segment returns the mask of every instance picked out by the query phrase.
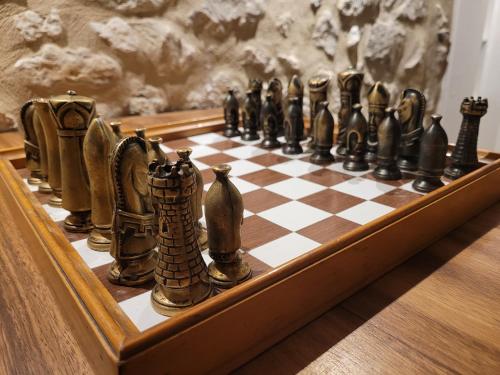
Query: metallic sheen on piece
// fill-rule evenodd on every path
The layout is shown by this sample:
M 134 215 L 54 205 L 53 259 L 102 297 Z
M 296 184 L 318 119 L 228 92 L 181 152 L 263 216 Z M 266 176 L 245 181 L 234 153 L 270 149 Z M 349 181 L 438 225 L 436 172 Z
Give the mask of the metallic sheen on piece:
M 241 139 L 247 141 L 257 140 L 260 138 L 257 132 L 258 128 L 258 120 L 260 117 L 260 106 L 258 109 L 254 99 L 251 91 L 247 91 L 242 115 L 243 127 L 243 131 L 241 135 Z
M 278 148 L 282 145 L 277 139 L 279 128 L 279 123 L 277 109 L 273 99 L 273 94 L 268 93 L 262 110 L 263 132 L 263 139 L 261 143 L 261 147 L 267 149 L 271 149 Z
M 155 250 L 157 243 L 155 236 L 154 213 L 147 181 L 148 171 L 148 161 L 146 143 L 142 138 L 134 136 L 122 139 L 114 148 L 111 158 L 111 172 L 114 190 L 114 199 L 115 203 L 112 227 L 112 239 L 110 252 L 114 259 L 107 276 L 111 283 L 122 285 L 132 286 L 146 283 L 154 278 L 154 271 L 157 261 L 157 256 Z
M 262 107 L 262 81 L 259 79 L 250 79 L 249 81 L 248 90 L 250 91 L 255 104 L 257 116 L 256 120 L 257 130 L 261 130 L 262 128 L 261 120 L 260 116 Z
M 34 126 L 35 124 L 34 118 L 35 114 L 34 111 L 33 101 L 29 99 L 21 108 L 20 114 L 21 124 L 21 129 L 24 135 L 24 145 L 26 160 L 26 166 L 30 173 L 28 180 L 29 185 L 38 185 L 42 183 L 42 178 L 40 162 L 40 150 L 38 141 Z M 39 126 L 39 121 L 37 121 Z
M 288 86 L 287 96 L 288 107 L 292 98 L 298 98 L 298 107 L 300 111 L 300 115 L 302 119 L 302 127 L 300 136 L 300 140 L 304 140 L 305 138 L 303 122 L 303 106 L 304 86 L 298 75 L 294 74 L 290 80 Z
M 316 164 L 326 164 L 334 161 L 334 157 L 331 152 L 331 149 L 333 145 L 334 119 L 328 108 L 328 101 L 323 101 L 316 107 L 319 111 L 316 116 L 313 127 L 314 131 L 314 151 L 310 158 L 310 162 Z
M 487 112 L 488 106 L 488 99 L 479 97 L 476 99 L 470 97 L 463 100 L 459 111 L 464 115 L 456 144 L 451 156 L 451 165 L 445 169 L 444 175 L 451 179 L 456 179 L 477 169 L 480 165 L 477 154 L 477 143 L 480 120 Z
M 148 138 L 147 143 L 149 147 L 148 154 L 148 161 L 150 162 L 156 160 L 160 163 L 163 163 L 168 159 L 165 153 L 161 148 L 161 144 L 163 143 L 163 139 L 160 137 L 151 137 L 153 138 Z
M 368 170 L 369 166 L 365 158 L 367 142 L 367 136 L 368 126 L 365 118 L 361 111 L 362 107 L 358 102 L 352 106 L 352 112 L 350 116 L 346 131 L 346 157 L 343 164 L 343 168 L 350 171 L 361 171 Z
M 110 124 L 111 127 L 115 136 L 117 142 L 121 140 L 124 136 L 121 131 L 121 125 L 122 125 L 121 121 L 111 121 Z
M 302 109 L 300 105 L 300 101 L 298 97 L 289 97 L 288 102 L 287 115 L 285 121 L 285 137 L 286 143 L 284 144 L 282 149 L 284 154 L 299 154 L 303 152 L 300 142 L 304 133 L 303 128 L 304 130 L 303 114 Z
M 373 173 L 377 178 L 385 180 L 399 180 L 402 176 L 401 172 L 397 164 L 397 154 L 400 142 L 401 132 L 401 127 L 398 120 L 395 117 L 395 108 L 392 107 L 385 110 L 385 117 L 378 126 L 377 135 L 378 142 L 377 153 L 377 166 Z
M 238 136 L 242 133 L 238 130 L 239 120 L 239 104 L 238 100 L 235 95 L 233 89 L 229 89 L 227 95 L 224 100 L 223 105 L 224 116 L 225 124 L 224 128 L 223 135 L 227 137 L 233 137 Z
M 277 125 L 277 132 L 278 136 L 282 136 L 284 133 L 284 114 L 282 100 L 283 102 L 283 86 L 281 82 L 278 78 L 274 78 L 268 83 L 267 95 L 271 94 L 272 100 L 274 104 L 276 113 Z M 263 122 L 263 116 L 262 119 Z
M 48 182 L 48 174 L 49 170 L 48 165 L 48 153 L 45 135 L 43 126 L 39 116 L 35 109 L 33 101 L 31 101 L 32 113 L 33 111 L 32 117 L 33 127 L 38 143 L 39 147 L 40 163 L 40 168 L 41 182 L 38 186 L 38 192 L 45 194 L 52 194 L 52 189 Z
M 209 278 L 206 265 L 202 257 L 196 236 L 194 224 L 195 219 L 191 209 L 192 205 L 191 201 L 197 190 L 195 173 L 192 162 L 181 159 L 162 165 L 156 162 L 150 164 L 149 169 L 148 182 L 151 192 L 158 202 L 160 211 L 159 222 L 159 252 L 155 275 L 156 284 L 152 292 L 151 297 L 153 308 L 160 314 L 171 316 L 204 300 L 212 294 L 213 288 Z
M 309 134 L 312 138 L 308 146 L 312 149 L 315 145 L 314 138 L 314 123 L 316 116 L 320 109 L 318 104 L 327 100 L 327 96 L 328 86 L 330 78 L 326 76 L 320 75 L 311 78 L 308 82 L 309 89 L 310 107 L 310 123 Z
M 367 96 L 369 105 L 368 106 L 368 114 L 369 112 L 368 123 L 367 152 L 365 157 L 368 162 L 373 162 L 377 160 L 377 144 L 378 146 L 377 130 L 379 125 L 385 116 L 385 110 L 389 103 L 390 95 L 384 85 L 378 80 L 370 89 Z
M 136 136 L 137 136 L 145 140 L 146 140 L 146 136 L 145 131 L 146 133 L 146 128 L 139 128 L 135 129 Z

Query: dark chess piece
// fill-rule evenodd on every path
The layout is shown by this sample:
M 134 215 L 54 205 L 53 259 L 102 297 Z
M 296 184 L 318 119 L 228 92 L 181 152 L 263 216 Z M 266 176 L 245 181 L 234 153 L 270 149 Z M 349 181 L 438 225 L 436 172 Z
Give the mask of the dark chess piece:
M 445 169 L 444 175 L 451 179 L 456 179 L 480 167 L 477 155 L 477 143 L 480 121 L 481 117 L 486 114 L 488 106 L 488 101 L 480 97 L 476 100 L 472 97 L 463 99 L 460 110 L 463 115 L 463 118 L 458 138 L 454 149 L 451 156 L 451 165 Z
M 246 97 L 244 102 L 244 106 L 242 115 L 243 125 L 243 131 L 241 135 L 241 139 L 247 141 L 257 140 L 260 138 L 257 132 L 258 128 L 258 122 L 259 114 L 257 106 L 252 93 L 250 90 L 246 92 Z
M 289 97 L 288 102 L 287 117 L 285 121 L 285 136 L 286 142 L 283 146 L 283 154 L 299 154 L 303 152 L 303 150 L 300 144 L 301 137 L 303 136 L 304 123 L 303 122 L 303 114 L 301 105 L 298 97 Z
M 234 90 L 229 89 L 226 97 L 223 104 L 225 125 L 223 135 L 227 137 L 232 137 L 240 135 L 240 131 L 238 130 L 239 118 L 239 104 L 238 100 L 234 94 Z
M 384 118 L 386 113 L 385 110 L 389 103 L 390 98 L 390 94 L 382 83 L 378 80 L 370 89 L 367 96 L 369 105 L 368 110 L 369 114 L 368 121 L 367 152 L 365 157 L 368 162 L 373 162 L 377 160 L 377 143 L 378 145 L 377 130 L 379 125 Z
M 426 100 L 423 94 L 417 90 L 413 89 L 407 89 L 403 91 L 400 105 L 397 109 L 402 129 L 402 133 L 399 151 L 398 164 L 399 168 L 404 171 L 416 171 L 418 167 L 419 150 L 420 144 L 420 139 L 423 132 L 423 119 L 425 112 L 426 104 Z
M 281 81 L 277 78 L 273 78 L 268 85 L 267 94 L 271 94 L 274 105 L 276 109 L 277 126 L 278 134 L 279 136 L 283 135 L 284 131 L 284 114 L 282 102 L 283 98 L 283 87 Z
M 339 155 L 346 155 L 346 140 L 347 128 L 352 110 L 352 106 L 357 103 L 360 103 L 360 92 L 364 76 L 362 72 L 351 67 L 348 69 L 339 73 L 337 77 L 338 84 L 340 91 L 340 108 L 338 116 L 339 123 L 338 128 L 339 130 L 337 140 L 338 146 L 336 152 Z
M 251 93 L 253 99 L 255 103 L 257 116 L 256 122 L 257 126 L 257 130 L 261 130 L 262 129 L 261 118 L 260 116 L 262 107 L 262 99 L 261 95 L 262 91 L 262 81 L 258 79 L 250 79 L 249 82 L 248 89 Z
M 302 119 L 302 126 L 301 130 L 302 132 L 300 135 L 300 140 L 305 140 L 303 121 L 303 104 L 304 86 L 298 75 L 294 74 L 290 80 L 288 87 L 287 97 L 288 105 L 291 98 L 298 98 L 298 107 L 300 110 L 300 115 Z
M 426 193 L 434 190 L 444 185 L 441 179 L 446 163 L 446 156 L 448 145 L 448 139 L 445 131 L 440 123 L 442 116 L 438 114 L 431 115 L 432 123 L 424 132 L 421 138 L 417 177 L 412 185 L 415 190 Z
M 320 103 L 327 100 L 327 94 L 329 81 L 329 77 L 321 75 L 310 78 L 308 82 L 309 89 L 310 107 L 310 122 L 309 135 L 311 136 L 311 140 L 308 146 L 311 150 L 314 146 L 314 124 L 316 116 L 320 109 L 319 106 Z
M 121 125 L 122 125 L 121 121 L 111 121 L 110 124 L 116 139 L 116 142 L 118 142 L 124 137 L 121 131 Z
M 400 142 L 401 132 L 401 128 L 399 122 L 395 117 L 395 108 L 390 108 L 385 109 L 385 117 L 379 125 L 377 133 L 378 144 L 377 149 L 377 166 L 373 173 L 376 177 L 385 180 L 399 180 L 402 176 L 401 172 L 397 164 L 397 154 Z
M 328 101 L 322 101 L 318 107 L 319 111 L 314 121 L 314 151 L 310 158 L 310 162 L 316 164 L 324 164 L 334 162 L 334 157 L 330 151 L 333 145 L 334 119 L 328 108 Z
M 358 102 L 352 106 L 352 110 L 346 131 L 346 158 L 343 164 L 343 168 L 350 171 L 361 171 L 368 170 L 369 166 L 365 158 L 367 142 L 367 136 L 368 126 L 365 118 L 361 111 L 362 107 Z
M 261 147 L 268 149 L 272 149 L 280 147 L 281 143 L 277 139 L 279 128 L 277 110 L 273 98 L 272 94 L 268 93 L 266 96 L 266 100 L 263 107 L 262 112 L 263 130 L 264 138 L 261 143 Z
M 21 117 L 21 129 L 24 134 L 24 146 L 26 159 L 26 167 L 29 171 L 30 175 L 27 182 L 31 185 L 39 185 L 43 182 L 43 177 L 41 173 L 40 152 L 39 144 L 34 127 L 35 122 L 34 117 L 36 116 L 32 99 L 24 104 L 21 108 L 20 119 Z M 41 122 L 37 121 L 37 125 L 41 126 Z
M 135 129 L 136 136 L 137 136 L 145 140 L 146 140 L 146 136 L 145 133 L 146 129 L 144 128 L 139 128 Z

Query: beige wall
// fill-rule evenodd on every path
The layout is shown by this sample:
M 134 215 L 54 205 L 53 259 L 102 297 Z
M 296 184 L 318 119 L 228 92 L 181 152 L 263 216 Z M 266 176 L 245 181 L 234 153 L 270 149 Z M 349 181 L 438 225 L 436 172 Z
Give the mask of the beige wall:
M 335 1 L 307 0 L 298 1 L 282 0 L 36 0 L 5 0 L 0 3 L 0 126 L 7 126 L 17 119 L 18 107 L 30 97 L 60 94 L 71 88 L 81 94 L 95 97 L 99 104 L 98 109 L 104 116 L 161 112 L 170 110 L 218 106 L 228 85 L 244 90 L 249 75 L 266 79 L 276 76 L 285 81 L 294 73 L 299 73 L 305 81 L 314 74 L 321 72 L 333 76 L 350 65 L 356 65 L 364 70 L 366 87 L 378 80 L 386 81 L 394 102 L 403 88 L 411 86 L 422 89 L 428 98 L 428 111 L 434 110 L 440 93 L 440 82 L 445 70 L 449 46 L 448 39 L 452 0 L 341 0 Z M 330 100 L 336 110 L 339 101 L 336 84 L 333 79 Z

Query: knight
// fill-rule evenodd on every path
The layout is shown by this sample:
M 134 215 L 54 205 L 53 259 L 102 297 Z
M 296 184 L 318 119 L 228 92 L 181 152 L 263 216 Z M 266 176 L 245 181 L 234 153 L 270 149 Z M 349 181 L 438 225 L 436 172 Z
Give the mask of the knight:
M 322 101 L 317 107 L 319 110 L 314 121 L 314 151 L 310 158 L 311 163 L 318 164 L 326 164 L 334 161 L 334 157 L 330 151 L 333 145 L 334 119 L 328 108 L 328 101 Z
M 311 77 L 311 79 L 308 82 L 309 89 L 310 107 L 310 124 L 309 133 L 311 137 L 311 140 L 309 144 L 309 148 L 313 149 L 315 145 L 314 138 L 315 131 L 314 130 L 314 123 L 316 116 L 319 111 L 319 103 L 327 101 L 328 84 L 330 79 L 326 76 L 322 75 Z
M 278 78 L 274 78 L 269 82 L 268 86 L 266 98 L 270 94 L 275 107 L 277 124 L 277 135 L 282 136 L 284 132 L 284 114 L 282 101 L 283 99 L 283 87 L 281 82 Z M 262 121 L 264 121 L 264 113 L 262 113 Z
M 365 159 L 368 126 L 365 117 L 361 111 L 362 107 L 358 102 L 352 106 L 352 113 L 351 113 L 346 131 L 346 157 L 343 164 L 343 168 L 350 171 L 361 171 L 368 170 L 369 166 Z
M 241 135 L 241 139 L 245 141 L 257 140 L 260 138 L 257 132 L 258 128 L 258 122 L 260 107 L 258 107 L 254 99 L 253 95 L 251 91 L 246 91 L 246 97 L 244 103 L 242 118 L 243 122 L 243 131 Z
M 267 149 L 272 149 L 280 147 L 281 143 L 277 139 L 279 128 L 278 112 L 273 98 L 272 94 L 268 93 L 262 110 L 263 130 L 264 137 L 261 143 L 261 147 Z
M 225 126 L 224 128 L 223 135 L 227 137 L 232 137 L 240 135 L 240 131 L 238 130 L 239 120 L 239 104 L 238 100 L 234 94 L 234 90 L 229 88 L 226 98 L 224 99 L 223 106 Z
M 259 79 L 254 78 L 249 80 L 248 91 L 250 91 L 255 105 L 257 116 L 256 120 L 257 130 L 261 130 L 262 128 L 261 119 L 260 117 L 262 105 L 262 81 Z
M 377 150 L 378 142 L 377 133 L 378 127 L 384 118 L 386 109 L 389 103 L 390 95 L 384 85 L 378 80 L 370 89 L 367 96 L 368 98 L 368 112 L 369 114 L 368 121 L 367 152 L 365 157 L 368 162 L 374 162 L 377 158 Z
M 26 159 L 26 166 L 30 173 L 28 180 L 29 185 L 41 185 L 43 177 L 41 171 L 40 149 L 37 137 L 37 133 L 34 128 L 35 124 L 40 125 L 40 121 L 34 121 L 34 110 L 33 101 L 29 99 L 21 108 L 20 114 L 21 124 L 21 129 L 24 135 L 24 147 Z

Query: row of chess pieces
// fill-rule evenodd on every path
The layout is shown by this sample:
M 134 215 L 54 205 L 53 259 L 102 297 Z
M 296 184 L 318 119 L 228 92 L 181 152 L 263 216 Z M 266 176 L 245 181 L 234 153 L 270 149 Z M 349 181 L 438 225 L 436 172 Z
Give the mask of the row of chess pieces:
M 478 168 L 477 149 L 477 140 L 480 118 L 486 113 L 488 105 L 487 99 L 470 97 L 463 100 L 460 108 L 463 118 L 458 139 L 451 156 L 451 165 L 447 166 L 448 137 L 440 122 L 442 117 L 438 114 L 431 115 L 431 124 L 425 128 L 423 123 L 426 107 L 426 99 L 420 91 L 412 88 L 405 89 L 396 108 L 389 106 L 390 95 L 383 83 L 377 82 L 368 90 L 368 122 L 363 114 L 360 102 L 364 74 L 360 71 L 350 68 L 339 73 L 337 79 L 340 95 L 340 109 L 338 115 L 338 131 L 336 153 L 343 158 L 343 168 L 349 171 L 369 170 L 369 163 L 376 163 L 374 176 L 383 180 L 397 180 L 402 178 L 402 172 L 417 173 L 413 185 L 414 189 L 421 192 L 429 192 L 444 185 L 440 178 L 444 175 L 451 179 L 455 179 Z M 262 103 L 262 81 L 250 78 L 241 113 L 242 131 L 239 130 L 240 118 L 240 105 L 233 89 L 229 89 L 223 103 L 225 124 L 224 135 L 228 137 L 241 136 L 241 140 L 252 141 L 260 139 L 258 130 L 262 130 L 263 139 L 259 146 L 267 149 L 282 148 L 284 154 L 298 154 L 304 152 L 301 143 L 305 139 L 303 106 L 304 86 L 299 76 L 294 74 L 289 82 L 286 97 L 283 101 L 283 86 L 279 78 L 273 78 L 268 84 L 264 102 Z M 335 158 L 331 151 L 334 144 L 334 119 L 328 107 L 327 95 L 330 78 L 320 75 L 308 80 L 310 109 L 310 138 L 306 152 L 311 152 L 310 163 L 327 164 L 333 162 Z M 278 140 L 279 135 L 284 135 L 285 143 L 281 144 Z
M 205 198 L 205 217 L 208 228 L 203 228 L 200 221 L 203 215 L 202 207 L 203 179 L 199 170 L 190 158 L 191 148 L 177 149 L 178 160 L 169 160 L 161 148 L 162 138 L 146 138 L 144 129 L 138 129 L 135 136 L 124 137 L 120 129 L 120 123 L 108 123 L 96 114 L 95 101 L 91 98 L 77 95 L 73 90 L 64 95 L 31 99 L 21 108 L 21 121 L 25 137 L 26 165 L 30 173 L 28 183 L 38 185 L 40 192 L 51 194 L 49 205 L 66 209 L 70 213 L 64 220 L 64 228 L 70 232 L 89 233 L 86 244 L 95 251 L 109 251 L 114 259 L 106 275 L 112 283 L 127 286 L 134 286 L 156 281 L 151 297 L 153 306 L 160 314 L 173 315 L 209 297 L 216 288 L 230 288 L 250 278 L 253 272 L 240 255 L 243 206 L 241 195 L 228 178 L 230 165 L 219 165 L 212 167 L 216 177 Z M 213 261 L 207 267 L 200 252 L 207 248 Z M 226 203 L 229 195 L 231 204 Z

